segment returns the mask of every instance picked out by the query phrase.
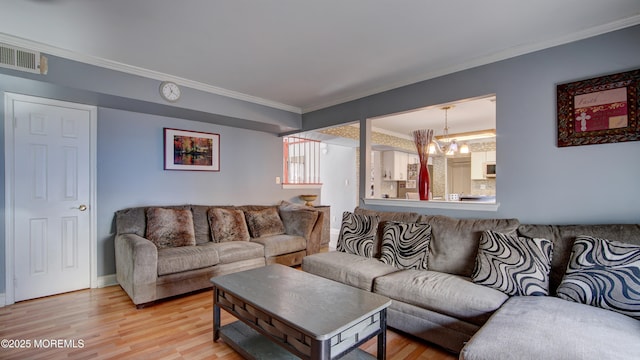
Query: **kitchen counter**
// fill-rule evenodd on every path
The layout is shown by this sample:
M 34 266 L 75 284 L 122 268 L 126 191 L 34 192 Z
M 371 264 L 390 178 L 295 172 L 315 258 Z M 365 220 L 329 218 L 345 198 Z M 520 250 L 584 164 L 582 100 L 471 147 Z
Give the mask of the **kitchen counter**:
M 453 201 L 435 200 L 423 201 L 415 199 L 383 198 L 366 198 L 362 200 L 365 205 L 402 207 L 415 208 L 427 208 L 440 209 L 457 210 L 480 211 L 497 211 L 500 204 L 495 199 L 492 201 Z

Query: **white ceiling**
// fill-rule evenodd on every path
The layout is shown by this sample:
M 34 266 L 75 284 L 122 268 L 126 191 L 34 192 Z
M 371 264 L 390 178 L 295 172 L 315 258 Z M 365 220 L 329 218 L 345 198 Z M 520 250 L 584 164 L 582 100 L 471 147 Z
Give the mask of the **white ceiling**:
M 535 1 L 489 0 L 478 1 L 388 0 L 114 0 L 105 1 L 55 0 L 0 0 L 0 41 L 24 41 L 29 44 L 45 44 L 49 53 L 86 61 L 120 66 L 125 70 L 148 71 L 148 77 L 176 80 L 186 86 L 193 85 L 215 92 L 221 91 L 236 97 L 258 100 L 275 107 L 304 112 L 460 70 L 580 39 L 640 23 L 640 0 L 539 0 Z

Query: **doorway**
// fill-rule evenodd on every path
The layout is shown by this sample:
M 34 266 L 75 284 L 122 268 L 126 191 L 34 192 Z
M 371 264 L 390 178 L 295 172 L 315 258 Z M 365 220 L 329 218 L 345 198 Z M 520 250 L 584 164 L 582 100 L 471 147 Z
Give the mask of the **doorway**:
M 6 205 L 5 220 L 6 288 L 6 304 L 13 302 L 92 287 L 97 283 L 96 215 L 96 143 L 97 107 L 15 94 L 5 93 L 5 183 Z

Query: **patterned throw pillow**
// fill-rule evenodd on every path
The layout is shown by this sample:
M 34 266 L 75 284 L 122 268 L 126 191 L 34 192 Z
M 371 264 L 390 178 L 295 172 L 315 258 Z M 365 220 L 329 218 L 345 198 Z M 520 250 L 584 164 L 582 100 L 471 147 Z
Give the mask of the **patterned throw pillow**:
M 562 281 L 557 290 L 557 295 L 561 298 L 618 312 L 640 320 L 640 246 L 587 236 L 578 236 L 573 246 L 568 266 Z
M 145 237 L 152 242 L 159 248 L 175 247 L 195 245 L 195 233 L 192 214 L 191 210 L 183 209 L 148 208 L 146 212 L 147 222 Z
M 373 246 L 379 219 L 377 216 L 373 216 L 354 214 L 350 212 L 344 212 L 343 215 L 341 229 L 337 244 L 337 251 L 343 252 L 371 258 L 373 254 Z
M 245 211 L 245 217 L 252 237 L 256 238 L 264 236 L 280 235 L 285 233 L 285 227 L 276 208 L 271 207 L 260 210 Z
M 208 211 L 209 222 L 213 239 L 213 241 L 217 243 L 231 241 L 250 241 L 250 236 L 243 210 L 233 209 L 213 208 Z
M 394 266 L 400 269 L 415 269 L 428 270 L 427 264 L 429 249 L 429 244 L 431 240 L 431 225 L 427 224 L 415 223 L 388 222 L 384 224 L 381 253 L 380 261 Z
M 499 290 L 510 296 L 543 296 L 549 294 L 549 274 L 551 267 L 551 261 L 553 249 L 553 242 L 547 239 L 518 237 L 517 235 L 504 234 L 492 231 L 485 231 L 481 236 L 479 248 L 472 277 L 473 282 Z

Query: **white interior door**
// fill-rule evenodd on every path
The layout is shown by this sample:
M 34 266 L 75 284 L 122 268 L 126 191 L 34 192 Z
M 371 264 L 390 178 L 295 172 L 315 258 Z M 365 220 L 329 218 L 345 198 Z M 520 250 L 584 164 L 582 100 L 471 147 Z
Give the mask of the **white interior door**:
M 92 126 L 95 115 L 95 107 L 51 101 L 46 99 L 28 98 L 7 100 L 13 120 L 13 172 L 12 176 L 13 192 L 13 240 L 13 261 L 14 275 L 13 280 L 14 300 L 18 301 L 91 287 L 92 275 L 92 205 Z

